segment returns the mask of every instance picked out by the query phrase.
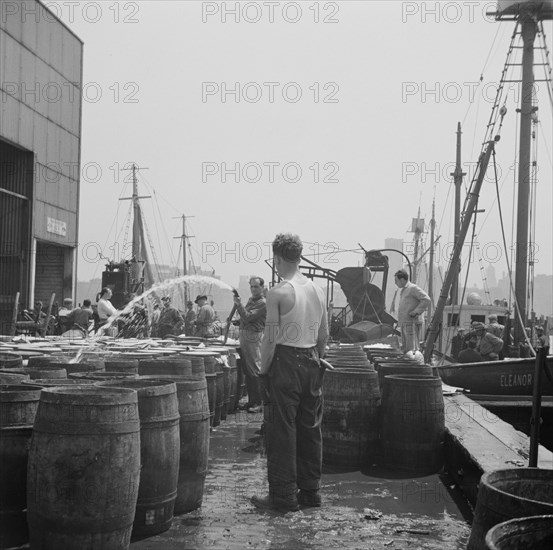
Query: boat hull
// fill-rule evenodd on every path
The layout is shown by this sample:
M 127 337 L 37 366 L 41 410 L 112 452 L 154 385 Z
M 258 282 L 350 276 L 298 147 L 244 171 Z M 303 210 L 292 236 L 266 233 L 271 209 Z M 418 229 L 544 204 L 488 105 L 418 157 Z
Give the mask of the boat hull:
M 474 394 L 478 394 L 506 396 L 531 396 L 533 392 L 533 386 L 535 371 L 535 358 L 517 359 L 498 361 L 489 361 L 474 363 L 444 365 L 437 367 L 439 373 L 443 381 L 448 385 L 465 389 Z M 553 395 L 553 385 L 544 373 L 542 380 L 542 395 Z M 553 356 L 547 356 L 547 366 L 553 376 Z

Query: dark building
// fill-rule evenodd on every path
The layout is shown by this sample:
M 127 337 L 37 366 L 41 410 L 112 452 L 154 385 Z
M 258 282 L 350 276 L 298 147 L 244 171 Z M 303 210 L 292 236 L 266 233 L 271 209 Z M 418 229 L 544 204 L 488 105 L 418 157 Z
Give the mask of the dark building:
M 20 291 L 20 303 L 30 307 L 36 299 L 48 302 L 52 293 L 56 293 L 56 301 L 61 303 L 64 297 L 74 297 L 76 279 L 81 132 L 81 104 L 83 43 L 46 7 L 37 0 L 12 0 L 1 5 L 0 31 L 0 321 L 4 324 L 11 316 L 15 294 Z

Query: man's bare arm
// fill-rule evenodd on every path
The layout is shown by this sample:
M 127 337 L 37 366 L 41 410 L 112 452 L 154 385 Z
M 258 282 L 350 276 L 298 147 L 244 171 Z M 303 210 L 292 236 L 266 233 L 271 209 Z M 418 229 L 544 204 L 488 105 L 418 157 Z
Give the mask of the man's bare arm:
M 261 363 L 260 370 L 261 374 L 268 374 L 274 354 L 276 345 L 276 339 L 280 317 L 279 306 L 280 308 L 280 292 L 275 288 L 269 291 L 266 298 L 267 310 L 267 314 L 265 328 L 261 346 Z

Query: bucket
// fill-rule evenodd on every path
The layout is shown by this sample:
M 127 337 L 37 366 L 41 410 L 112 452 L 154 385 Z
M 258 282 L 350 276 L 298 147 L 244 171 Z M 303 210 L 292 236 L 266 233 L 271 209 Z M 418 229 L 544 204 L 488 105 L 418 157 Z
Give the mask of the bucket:
M 484 473 L 480 480 L 473 524 L 467 547 L 468 550 L 475 550 L 486 549 L 485 535 L 493 526 L 511 519 L 528 516 L 553 514 L 553 470 L 533 468 L 513 468 Z
M 23 385 L 0 385 L 0 534 L 0 546 L 5 547 L 20 546 L 28 541 L 28 533 L 26 521 L 26 496 L 28 451 L 41 390 L 39 386 Z
M 171 380 L 131 379 L 99 382 L 98 386 L 119 387 L 136 390 L 138 394 L 138 406 L 140 422 L 140 446 L 141 468 L 137 503 L 132 536 L 151 536 L 165 531 L 170 528 L 173 518 L 177 490 L 180 450 L 179 422 L 180 418 L 178 409 L 177 390 L 175 383 Z
M 551 550 L 553 547 L 553 515 L 541 515 L 514 519 L 498 524 L 488 531 L 485 539 L 488 550 Z
M 340 369 L 332 371 L 326 371 L 323 385 L 324 403 L 324 410 L 322 424 L 323 450 L 323 463 L 330 465 L 358 469 L 366 466 L 374 454 L 378 443 L 378 410 L 380 402 L 380 396 L 377 372 L 369 370 L 357 370 Z
M 423 474 L 430 474 L 441 470 L 443 463 L 443 445 L 445 429 L 444 403 L 442 393 L 442 383 L 440 377 L 401 375 L 392 375 L 385 378 L 382 399 L 382 433 L 384 457 L 385 463 L 392 468 Z
M 54 548 L 58 550 L 82 548 L 122 549 L 129 546 L 137 498 L 140 467 L 140 429 L 136 391 L 121 388 L 85 387 L 49 387 L 42 390 L 29 453 L 27 493 L 28 518 L 31 548 Z
M 209 450 L 209 422 L 210 416 L 207 397 L 207 385 L 205 380 L 188 380 L 181 377 L 166 375 L 160 375 L 156 377 L 148 376 L 140 379 L 153 379 L 172 380 L 176 383 L 177 391 L 178 406 L 180 417 L 179 429 L 180 437 L 180 454 L 177 496 L 174 511 L 175 515 L 190 512 L 200 507 L 202 503 L 204 484 L 207 471 Z

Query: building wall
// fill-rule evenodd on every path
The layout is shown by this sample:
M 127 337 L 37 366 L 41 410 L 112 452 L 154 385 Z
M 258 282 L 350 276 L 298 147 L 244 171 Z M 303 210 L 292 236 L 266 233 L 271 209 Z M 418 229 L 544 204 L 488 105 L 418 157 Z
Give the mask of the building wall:
M 17 199 L 27 203 L 31 225 L 25 242 L 9 243 L 10 247 L 20 248 L 21 255 L 27 257 L 20 290 L 27 304 L 34 299 L 35 277 L 41 259 L 36 256 L 37 244 L 60 246 L 66 264 L 62 271 L 63 279 L 60 294 L 72 296 L 74 292 L 78 230 L 80 156 L 81 132 L 81 101 L 83 44 L 56 16 L 37 0 L 11 0 L 0 5 L 0 142 L 9 153 L 0 158 L 8 171 L 20 170 L 13 159 L 17 157 L 16 150 L 32 155 L 30 183 Z M 4 184 L 0 180 L 0 198 L 5 205 L 9 196 Z M 0 288 L 0 294 L 14 290 Z M 64 296 L 56 296 L 61 301 Z

